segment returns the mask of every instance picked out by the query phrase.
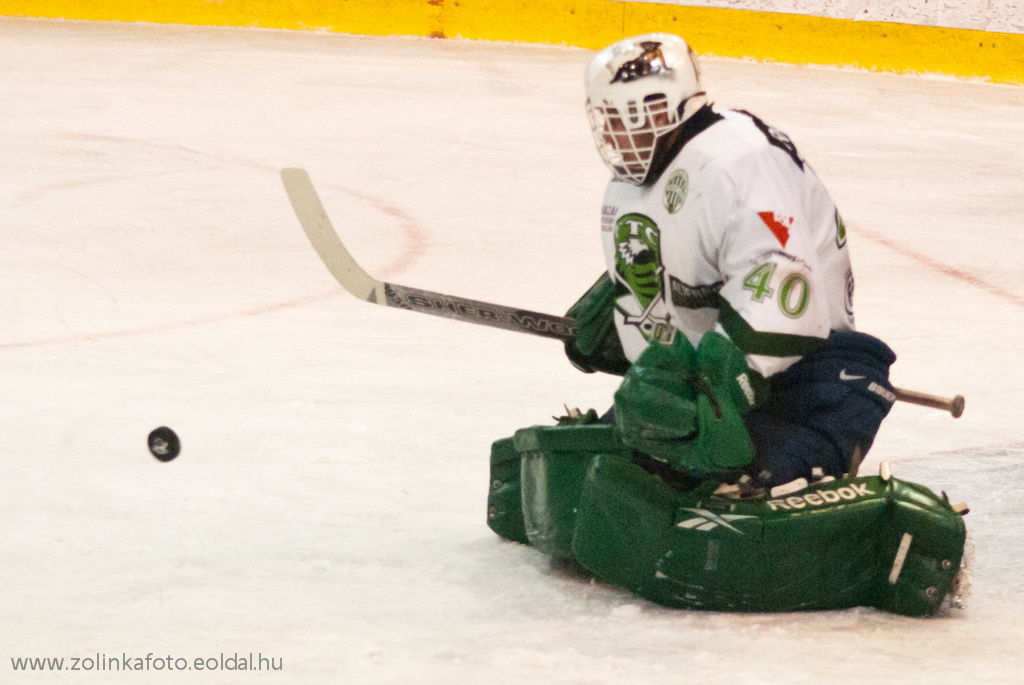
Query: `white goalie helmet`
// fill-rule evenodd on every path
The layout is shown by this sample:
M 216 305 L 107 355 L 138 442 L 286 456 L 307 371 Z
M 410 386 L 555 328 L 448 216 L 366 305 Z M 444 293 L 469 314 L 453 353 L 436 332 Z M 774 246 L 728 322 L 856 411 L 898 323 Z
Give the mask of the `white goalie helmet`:
M 655 157 L 657 143 L 668 133 L 675 129 L 708 101 L 701 87 L 695 53 L 681 37 L 667 33 L 648 33 L 621 40 L 601 50 L 590 63 L 584 76 L 588 116 L 599 154 L 617 179 L 641 186 L 646 180 Z

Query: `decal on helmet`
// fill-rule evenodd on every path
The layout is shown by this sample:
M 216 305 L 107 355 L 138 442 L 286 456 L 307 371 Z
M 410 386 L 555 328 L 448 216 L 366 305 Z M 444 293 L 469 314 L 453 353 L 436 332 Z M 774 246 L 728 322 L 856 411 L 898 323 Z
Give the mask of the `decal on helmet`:
M 662 43 L 658 41 L 641 41 L 638 46 L 643 50 L 639 56 L 624 63 L 617 69 L 610 83 L 627 83 L 654 74 L 659 74 L 671 71 L 661 50 Z

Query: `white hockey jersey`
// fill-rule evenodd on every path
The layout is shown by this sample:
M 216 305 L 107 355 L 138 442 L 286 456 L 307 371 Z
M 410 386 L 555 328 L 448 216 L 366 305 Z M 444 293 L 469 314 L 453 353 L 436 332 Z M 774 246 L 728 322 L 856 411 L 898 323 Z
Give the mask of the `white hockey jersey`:
M 707 106 L 687 123 L 698 133 L 688 140 L 652 185 L 638 186 L 614 180 L 607 187 L 602 213 L 602 235 L 608 270 L 617 287 L 616 323 L 626 356 L 634 361 L 652 339 L 669 341 L 678 329 L 696 346 L 705 333 L 714 329 L 730 337 L 746 354 L 749 367 L 767 377 L 785 369 L 821 343 L 831 330 L 853 330 L 853 278 L 846 242 L 845 227 L 828 192 L 785 135 L 745 111 L 719 111 Z

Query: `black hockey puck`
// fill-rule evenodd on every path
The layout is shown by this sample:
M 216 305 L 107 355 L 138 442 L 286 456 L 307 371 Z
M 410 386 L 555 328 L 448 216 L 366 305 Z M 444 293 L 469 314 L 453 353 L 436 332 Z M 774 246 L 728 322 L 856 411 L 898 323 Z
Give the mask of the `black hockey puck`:
M 148 437 L 148 447 L 153 456 L 157 459 L 163 462 L 168 462 L 174 459 L 179 455 L 181 447 L 180 440 L 173 430 L 164 426 L 162 426 L 153 430 Z

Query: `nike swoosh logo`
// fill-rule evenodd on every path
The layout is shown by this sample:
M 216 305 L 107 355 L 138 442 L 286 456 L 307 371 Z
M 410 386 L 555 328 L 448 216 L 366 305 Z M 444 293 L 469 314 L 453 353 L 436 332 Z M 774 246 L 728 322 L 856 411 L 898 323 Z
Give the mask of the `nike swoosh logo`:
M 852 375 L 847 373 L 846 369 L 842 369 L 839 375 L 839 379 L 842 381 L 861 380 L 867 377 L 863 375 Z

